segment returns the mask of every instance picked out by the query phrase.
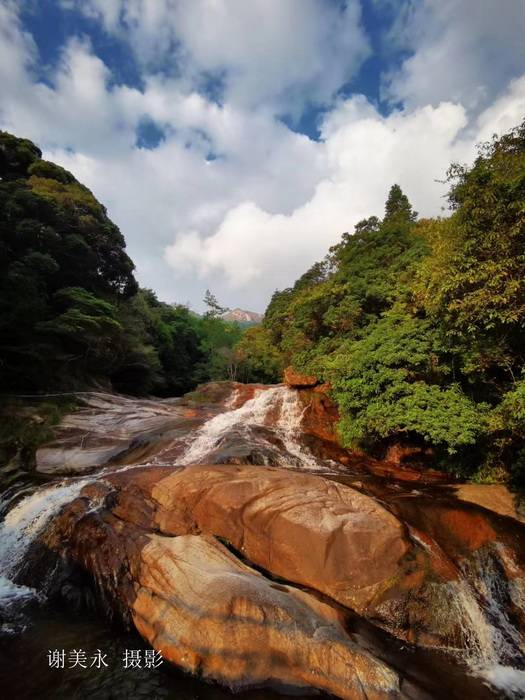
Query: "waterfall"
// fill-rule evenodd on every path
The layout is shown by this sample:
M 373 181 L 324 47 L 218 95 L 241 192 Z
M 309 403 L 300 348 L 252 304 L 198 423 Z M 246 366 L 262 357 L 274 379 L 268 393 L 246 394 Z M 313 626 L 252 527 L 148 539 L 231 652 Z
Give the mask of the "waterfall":
M 249 430 L 258 427 L 268 427 L 281 440 L 285 451 L 277 459 L 282 466 L 292 464 L 310 469 L 322 469 L 320 463 L 300 444 L 299 439 L 303 409 L 296 393 L 283 385 L 268 389 L 258 389 L 254 397 L 239 408 L 233 410 L 237 397 L 237 392 L 233 392 L 224 412 L 207 421 L 200 429 L 191 433 L 185 440 L 187 447 L 177 462 L 181 464 L 204 462 L 228 434 L 235 432 L 239 439 L 264 444 L 264 437 L 254 436 Z M 8 510 L 0 527 L 0 607 L 5 607 L 17 600 L 23 600 L 37 595 L 37 590 L 15 583 L 17 573 L 32 542 L 38 538 L 52 518 L 58 514 L 63 506 L 75 499 L 85 485 L 95 480 L 97 476 L 86 478 L 70 478 L 48 486 L 30 489 L 18 494 L 19 501 L 12 507 L 5 501 L 1 510 Z M 115 469 L 103 470 L 100 475 L 139 467 L 145 465 L 129 465 Z M 275 445 L 266 444 L 275 452 Z
M 37 595 L 37 590 L 16 584 L 14 580 L 26 553 L 32 543 L 43 531 L 50 520 L 59 513 L 62 507 L 76 498 L 84 486 L 92 481 L 92 479 L 69 479 L 57 484 L 37 489 L 24 496 L 14 507 L 9 510 L 0 526 L 0 569 L 2 573 L 0 580 L 0 607 L 4 607 L 19 599 L 24 599 Z
M 518 669 L 525 663 L 525 639 L 508 615 L 509 601 L 525 614 L 525 583 L 523 579 L 511 580 L 503 572 L 501 563 L 506 563 L 511 570 L 515 567 L 502 546 L 494 542 L 489 549 L 476 551 L 461 567 L 462 578 L 457 582 L 449 584 L 447 596 L 451 618 L 459 621 L 465 649 L 460 652 L 475 675 L 479 675 L 510 697 L 520 698 L 525 697 L 525 671 Z
M 282 441 L 285 451 L 278 459 L 280 465 L 292 465 L 320 471 L 326 469 L 298 440 L 304 410 L 296 392 L 284 386 L 278 386 L 268 389 L 261 389 L 256 392 L 254 397 L 243 404 L 240 408 L 228 410 L 210 419 L 195 433 L 189 437 L 191 441 L 178 460 L 181 464 L 206 463 L 214 451 L 229 434 L 236 432 L 243 438 L 253 443 L 264 444 L 264 437 L 254 436 L 253 429 L 262 427 L 271 428 L 273 433 Z M 267 446 L 274 450 L 276 447 L 267 442 Z M 233 398 L 230 405 L 234 403 Z

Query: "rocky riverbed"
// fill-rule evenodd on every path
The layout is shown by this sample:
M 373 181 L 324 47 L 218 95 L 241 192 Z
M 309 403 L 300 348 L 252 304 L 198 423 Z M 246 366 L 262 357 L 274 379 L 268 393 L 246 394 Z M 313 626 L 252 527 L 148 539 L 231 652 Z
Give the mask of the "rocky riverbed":
M 139 634 L 145 647 L 160 651 L 166 665 L 199 680 L 193 697 L 207 697 L 206 682 L 268 698 L 291 692 L 320 692 L 343 698 L 475 698 L 522 697 L 525 692 L 525 526 L 511 494 L 502 486 L 459 485 L 436 471 L 375 460 L 340 448 L 336 433 L 337 412 L 322 388 L 304 380 L 299 387 L 222 383 L 205 386 L 181 399 L 143 401 L 100 392 L 83 395 L 83 407 L 63 419 L 52 442 L 38 449 L 37 470 L 48 482 L 10 494 L 0 531 L 4 636 L 16 645 L 46 618 L 65 609 L 116 626 L 110 635 Z M 165 678 L 149 696 L 187 697 L 180 676 Z M 117 678 L 105 697 L 132 697 Z M 45 697 L 49 686 L 35 682 L 28 693 Z M 88 674 L 73 687 L 81 693 Z

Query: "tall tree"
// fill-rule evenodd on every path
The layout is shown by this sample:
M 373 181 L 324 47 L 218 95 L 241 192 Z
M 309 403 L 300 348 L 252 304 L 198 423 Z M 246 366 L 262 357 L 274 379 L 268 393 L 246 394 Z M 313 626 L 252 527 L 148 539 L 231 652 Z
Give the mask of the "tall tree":
M 203 300 L 207 307 L 206 315 L 213 317 L 219 316 L 229 310 L 228 308 L 220 305 L 215 295 L 208 289 L 207 289 Z
M 399 185 L 395 184 L 391 187 L 385 206 L 385 220 L 402 220 L 414 222 L 417 218 L 417 212 L 413 211 L 411 204 Z

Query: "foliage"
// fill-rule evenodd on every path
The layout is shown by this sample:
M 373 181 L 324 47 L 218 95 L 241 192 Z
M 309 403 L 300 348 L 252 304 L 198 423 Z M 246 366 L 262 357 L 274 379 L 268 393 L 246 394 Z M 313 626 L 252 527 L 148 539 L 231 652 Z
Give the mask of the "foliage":
M 3 390 L 36 392 L 50 388 L 75 389 L 97 386 L 112 387 L 130 394 L 156 393 L 162 395 L 179 394 L 192 388 L 199 379 L 227 378 L 227 367 L 219 352 L 222 347 L 231 348 L 240 337 L 240 330 L 215 317 L 221 310 L 211 293 L 208 298 L 213 312 L 200 320 L 184 307 L 160 302 L 151 290 L 139 290 L 133 275 L 133 263 L 127 255 L 123 236 L 91 192 L 62 167 L 42 159 L 40 150 L 29 141 L 0 131 L 0 380 Z
M 465 395 L 457 384 L 448 382 L 448 368 L 441 358 L 442 349 L 437 335 L 427 320 L 421 320 L 395 307 L 378 320 L 362 339 L 346 343 L 328 363 L 326 376 L 332 380 L 334 395 L 342 409 L 343 417 L 340 426 L 341 435 L 346 444 L 359 444 L 374 442 L 393 435 L 411 436 L 453 453 L 460 448 L 474 444 L 484 428 L 487 407 L 475 403 Z
M 514 382 L 524 362 L 525 295 L 525 123 L 498 139 L 481 146 L 479 156 L 471 169 L 456 164 L 450 168 L 449 177 L 451 184 L 450 199 L 454 212 L 450 218 L 429 223 L 426 233 L 432 253 L 422 266 L 417 287 L 419 297 L 426 311 L 443 330 L 461 355 L 463 370 L 472 375 L 474 380 L 491 384 L 498 395 L 508 382 Z
M 332 383 L 332 392 L 341 413 L 340 432 L 344 443 L 376 451 L 394 441 L 404 440 L 432 446 L 439 461 L 458 473 L 469 473 L 479 480 L 489 481 L 506 470 L 517 484 L 525 482 L 525 280 L 525 123 L 481 147 L 473 167 L 453 165 L 449 171 L 451 216 L 419 221 L 406 196 L 396 184 L 390 190 L 383 220 L 373 216 L 358 223 L 353 234 L 344 233 L 341 242 L 288 289 L 274 292 L 263 322 L 273 346 L 299 370 L 311 372 Z
M 197 365 L 195 377 L 197 382 L 214 381 L 226 379 L 236 380 L 238 362 L 234 352 L 234 348 L 241 338 L 243 331 L 238 324 L 225 321 L 213 313 L 208 313 L 195 321 L 201 340 L 200 348 L 203 355 L 202 361 Z
M 272 343 L 267 329 L 259 326 L 246 329 L 235 349 L 238 361 L 240 378 L 244 381 L 251 382 L 271 383 L 280 381 L 284 368 L 282 355 Z

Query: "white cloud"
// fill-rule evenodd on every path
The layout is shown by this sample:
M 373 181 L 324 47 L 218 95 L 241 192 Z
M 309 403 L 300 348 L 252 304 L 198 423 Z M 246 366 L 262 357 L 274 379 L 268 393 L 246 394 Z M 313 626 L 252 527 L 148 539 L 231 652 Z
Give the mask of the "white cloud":
M 78 0 L 77 7 L 92 17 L 98 17 L 106 30 L 128 39 L 139 60 L 151 69 L 175 64 L 191 87 L 195 87 L 208 75 L 224 84 L 224 101 L 244 108 L 264 106 L 278 112 L 299 112 L 306 102 L 325 102 L 330 100 L 339 87 L 353 77 L 369 52 L 368 42 L 360 24 L 360 0 L 348 0 L 345 6 L 321 0 L 192 0 Z
M 438 213 L 442 204 L 443 186 L 435 180 L 442 178 L 452 158 L 469 159 L 473 156 L 473 141 L 456 141 L 457 136 L 466 123 L 465 109 L 460 105 L 444 103 L 435 108 L 425 107 L 413 111 L 397 112 L 384 119 L 362 96 L 341 103 L 328 117 L 322 127 L 323 148 L 328 166 L 326 175 L 318 181 L 314 195 L 288 215 L 269 213 L 252 201 L 243 202 L 230 210 L 212 235 L 202 236 L 195 230 L 178 233 L 173 244 L 166 249 L 166 259 L 177 270 L 196 269 L 204 278 L 215 270 L 221 272 L 233 288 L 249 294 L 252 289 L 269 295 L 274 288 L 288 285 L 314 261 L 324 256 L 329 246 L 338 241 L 343 231 L 351 230 L 357 221 L 372 214 L 382 215 L 388 189 L 395 181 L 400 184 L 423 216 Z
M 38 57 L 32 37 L 23 32 L 16 14 L 17 3 L 0 2 L 0 127 L 37 141 L 49 158 L 63 164 L 91 188 L 123 231 L 141 283 L 156 289 L 165 300 L 191 301 L 198 307 L 205 288 L 210 287 L 224 304 L 263 310 L 273 289 L 288 286 L 361 218 L 382 213 L 389 186 L 398 181 L 423 216 L 440 212 L 444 187 L 438 183 L 452 160 L 470 161 L 475 153 L 474 144 L 519 122 L 525 112 L 525 75 L 510 82 L 501 63 L 499 97 L 473 113 L 469 91 L 461 89 L 460 100 L 437 100 L 430 94 L 385 117 L 361 95 L 337 102 L 326 112 L 319 143 L 289 129 L 275 117 L 277 108 L 288 100 L 288 107 L 307 96 L 327 100 L 356 55 L 350 46 L 348 62 L 343 45 L 346 38 L 337 34 L 334 52 L 327 49 L 328 34 L 334 31 L 334 9 L 324 10 L 326 3 L 304 2 L 293 14 L 296 32 L 286 40 L 284 8 L 294 4 L 277 2 L 276 14 L 256 33 L 258 2 L 240 3 L 233 46 L 223 46 L 229 22 L 216 14 L 225 11 L 224 2 L 208 0 L 209 28 L 208 44 L 200 46 L 192 8 L 203 3 L 174 3 L 188 14 L 181 27 L 190 64 L 187 74 L 175 76 L 144 72 L 143 90 L 112 84 L 109 68 L 95 55 L 87 38 L 72 38 L 63 48 L 62 56 L 49 85 L 38 81 L 33 71 Z M 227 99 L 220 106 L 198 91 L 194 73 L 228 65 Z M 101 3 L 91 0 L 89 6 L 111 31 L 122 31 L 124 12 L 138 11 L 140 0 L 108 0 Z M 146 116 L 165 129 L 165 138 L 153 151 L 136 147 L 137 126 Z M 148 3 L 150 14 L 135 26 L 145 42 L 173 2 Z M 265 48 L 238 36 L 242 31 L 264 38 Z M 407 72 L 405 90 L 416 95 L 414 72 Z M 267 53 L 269 75 L 259 82 L 261 61 Z M 439 74 L 435 76 L 436 94 L 446 90 Z M 355 16 L 347 33 L 350 41 L 357 23 Z M 476 44 L 479 65 L 484 65 L 481 48 Z M 319 27 L 314 27 L 312 18 L 324 15 Z M 428 43 L 422 42 L 420 51 L 435 41 L 432 31 Z M 340 56 L 343 68 L 334 66 Z
M 411 53 L 387 84 L 386 95 L 409 106 L 435 105 L 444 100 L 459 101 L 469 110 L 480 111 L 505 90 L 508 80 L 520 76 L 525 68 L 525 3 L 521 0 L 408 0 L 399 14 L 391 38 Z

